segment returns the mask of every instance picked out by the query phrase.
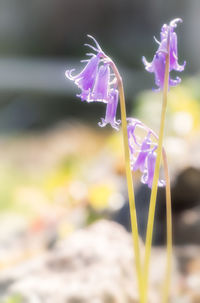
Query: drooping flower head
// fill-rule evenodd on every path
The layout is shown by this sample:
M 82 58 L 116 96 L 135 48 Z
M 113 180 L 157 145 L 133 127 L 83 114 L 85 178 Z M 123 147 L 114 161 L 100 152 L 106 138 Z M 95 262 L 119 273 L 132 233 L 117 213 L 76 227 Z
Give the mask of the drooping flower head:
M 88 53 L 87 55 L 92 57 L 88 60 L 84 60 L 81 62 L 87 62 L 86 66 L 85 67 L 78 75 L 73 76 L 72 73 L 75 69 L 67 70 L 65 74 L 67 78 L 75 82 L 75 84 L 81 89 L 81 93 L 79 96 L 83 102 L 84 100 L 89 101 L 90 101 L 90 95 L 94 85 L 97 75 L 98 71 L 98 67 L 100 60 L 101 56 L 103 52 L 97 42 L 92 36 L 88 35 L 91 39 L 93 39 L 96 45 L 96 47 L 94 47 L 88 44 L 84 44 L 87 46 L 91 48 L 96 52 L 96 54 L 92 53 Z
M 101 122 L 100 122 L 97 124 L 101 127 L 107 126 L 105 125 L 109 124 L 114 128 L 118 130 L 118 128 L 121 122 L 120 120 L 116 120 L 116 114 L 118 103 L 118 94 L 119 96 L 118 90 L 113 88 L 110 92 L 110 97 L 108 102 L 107 105 L 106 111 L 105 118 L 101 118 Z
M 160 43 L 156 38 L 155 40 L 159 45 L 158 49 L 155 54 L 152 62 L 148 62 L 144 56 L 142 59 L 144 64 L 147 71 L 155 74 L 155 82 L 159 89 L 159 90 L 163 88 L 164 84 L 165 69 L 166 61 L 166 55 L 169 49 L 169 73 L 173 70 L 180 72 L 183 72 L 186 62 L 183 63 L 183 65 L 179 65 L 178 61 L 177 40 L 177 34 L 173 31 L 177 26 L 177 22 L 182 22 L 182 19 L 178 18 L 171 21 L 169 25 L 165 24 L 162 26 L 160 36 Z M 169 86 L 175 86 L 181 82 L 181 80 L 178 76 L 176 79 L 172 79 L 169 75 Z
M 95 43 L 95 47 L 88 44 L 84 44 L 91 48 L 96 54 L 92 53 L 86 54 L 92 57 L 88 60 L 84 60 L 81 62 L 87 62 L 87 63 L 83 70 L 77 75 L 73 76 L 72 73 L 75 69 L 67 70 L 65 74 L 67 78 L 75 82 L 76 85 L 81 89 L 81 93 L 77 96 L 81 98 L 82 101 L 93 102 L 93 101 L 106 103 L 107 105 L 105 119 L 101 119 L 102 121 L 98 124 L 102 127 L 107 126 L 105 125 L 110 124 L 113 128 L 118 129 L 120 122 L 119 120 L 116 120 L 116 114 L 118 102 L 118 91 L 116 87 L 116 80 L 111 73 L 111 69 L 110 65 L 111 59 L 104 53 L 96 40 L 92 36 L 88 35 Z
M 153 131 L 146 126 L 140 121 L 132 118 L 128 118 L 128 128 L 127 126 L 128 134 L 128 138 L 130 154 L 131 167 L 133 171 L 139 170 L 142 174 L 141 178 L 141 182 L 148 185 L 148 187 L 152 187 L 153 180 L 155 167 L 157 153 L 156 152 L 158 144 L 157 143 L 157 137 Z M 165 182 L 159 179 L 158 186 L 164 186 Z

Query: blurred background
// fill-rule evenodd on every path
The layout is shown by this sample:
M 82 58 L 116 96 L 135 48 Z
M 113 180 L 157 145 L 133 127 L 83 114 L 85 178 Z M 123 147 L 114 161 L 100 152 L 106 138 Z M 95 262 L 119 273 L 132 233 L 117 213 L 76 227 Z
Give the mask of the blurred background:
M 63 241 L 76 230 L 89 225 L 99 219 L 104 218 L 120 223 L 130 232 L 130 228 L 121 134 L 110 128 L 98 129 L 98 123 L 105 113 L 105 105 L 80 102 L 76 96 L 78 89 L 73 83 L 65 78 L 65 69 L 76 68 L 78 72 L 85 65 L 79 61 L 85 59 L 85 54 L 88 50 L 83 43 L 90 43 L 86 35 L 91 34 L 97 39 L 105 52 L 114 60 L 120 71 L 124 81 L 128 115 L 138 117 L 157 132 L 162 95 L 151 90 L 155 87 L 153 75 L 146 72 L 141 60 L 143 54 L 150 62 L 157 47 L 153 35 L 159 40 L 161 25 L 179 16 L 184 22 L 177 27 L 178 41 L 179 63 L 187 62 L 185 70 L 181 75 L 182 83 L 177 87 L 170 90 L 167 118 L 165 146 L 168 153 L 171 177 L 174 229 L 174 244 L 178 247 L 176 253 L 179 271 L 185 277 L 184 286 L 179 293 L 190 293 L 188 302 L 198 302 L 193 300 L 200 300 L 200 263 L 199 252 L 200 236 L 200 140 L 200 62 L 199 58 L 200 42 L 198 35 L 200 28 L 200 2 L 196 0 L 159 0 L 106 0 L 39 0 L 0 0 L 0 220 L 1 224 L 0 239 L 0 298 L 6 297 L 7 302 L 22 302 L 19 297 L 10 293 L 14 283 L 22 278 L 20 274 L 13 278 L 13 272 L 26 262 L 37 258 L 55 247 L 59 241 Z M 146 223 L 148 208 L 149 191 L 147 187 L 140 184 L 139 175 L 135 175 L 137 209 L 141 239 L 145 238 Z M 154 246 L 165 245 L 165 194 L 162 188 L 158 195 L 154 240 Z M 78 302 L 61 300 L 57 302 Z M 186 249 L 179 249 L 180 245 Z

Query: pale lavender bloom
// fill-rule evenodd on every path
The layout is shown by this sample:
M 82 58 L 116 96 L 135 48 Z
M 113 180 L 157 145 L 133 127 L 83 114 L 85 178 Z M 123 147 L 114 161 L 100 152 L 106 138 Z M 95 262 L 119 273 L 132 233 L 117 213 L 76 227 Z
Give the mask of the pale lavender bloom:
M 149 133 L 142 143 L 140 151 L 138 154 L 138 155 L 133 166 L 133 171 L 141 170 L 139 171 L 144 172 L 146 165 L 146 159 L 148 155 L 151 150 L 151 143 L 150 136 L 151 134 Z
M 86 55 L 92 56 L 91 59 L 87 60 L 83 60 L 83 62 L 88 62 L 84 69 L 77 75 L 73 76 L 72 73 L 75 69 L 69 70 L 67 70 L 65 74 L 67 78 L 75 82 L 75 84 L 81 89 L 81 93 L 79 96 L 83 102 L 85 100 L 89 102 L 93 101 L 95 100 L 91 100 L 91 93 L 94 86 L 95 82 L 98 72 L 99 65 L 101 58 L 102 55 L 105 55 L 97 42 L 92 36 L 88 35 L 88 37 L 92 39 L 95 43 L 97 47 L 94 47 L 88 44 L 84 44 L 89 47 L 93 50 L 97 52 L 97 54 L 90 53 Z
M 130 157 L 133 158 L 133 162 L 131 159 L 131 164 L 135 162 L 135 156 L 134 152 L 135 150 L 135 146 L 139 146 L 140 148 L 140 144 L 137 141 L 135 134 L 135 129 L 138 123 L 139 125 L 140 123 L 140 121 L 135 119 L 129 118 L 127 118 L 127 122 L 129 122 L 128 127 L 127 125 L 128 140 L 130 152 Z
M 74 71 L 74 69 L 70 70 L 67 70 L 65 74 L 67 78 L 75 82 L 75 83 L 81 90 L 81 94 L 79 95 L 82 101 L 87 100 L 90 93 L 93 87 L 97 74 L 98 69 L 98 65 L 100 61 L 100 57 L 98 53 L 95 57 L 95 54 L 89 61 L 85 67 L 82 72 L 75 76 L 72 76 L 72 71 Z
M 108 64 L 104 64 L 106 65 L 101 65 L 98 70 L 91 95 L 90 94 L 90 99 L 96 101 L 101 101 L 107 103 L 109 99 L 109 90 L 110 72 L 110 68 Z
M 149 188 L 152 188 L 154 174 L 156 161 L 157 154 L 156 153 L 153 149 L 148 155 L 147 157 L 146 166 L 147 169 L 145 170 L 143 176 L 142 174 L 141 182 L 148 185 Z M 163 180 L 159 180 L 157 185 L 161 187 L 165 185 L 165 182 Z
M 120 120 L 116 120 L 116 114 L 118 103 L 118 96 L 119 94 L 117 89 L 111 89 L 110 92 L 109 99 L 107 103 L 106 113 L 105 115 L 105 119 L 103 118 L 101 118 L 101 122 L 100 122 L 97 124 L 101 127 L 107 126 L 105 125 L 109 124 L 114 128 L 117 130 L 119 129 L 119 125 L 121 121 Z
M 93 37 L 88 35 L 95 43 L 96 47 L 86 44 L 84 45 L 88 46 L 98 54 L 86 54 L 93 57 L 88 60 L 82 60 L 88 62 L 84 69 L 76 76 L 71 75 L 74 70 L 67 70 L 65 74 L 67 78 L 75 82 L 75 84 L 81 89 L 81 93 L 77 96 L 83 101 L 91 102 L 96 101 L 102 102 L 107 104 L 106 113 L 105 118 L 102 118 L 99 126 L 103 127 L 109 124 L 114 128 L 118 130 L 118 127 L 121 122 L 120 120 L 116 120 L 116 114 L 118 103 L 118 91 L 116 87 L 116 78 L 114 74 L 111 74 L 111 69 L 109 63 L 111 60 L 102 50 L 98 43 Z
M 142 59 L 144 64 L 147 71 L 155 74 L 155 82 L 159 89 L 162 89 L 164 85 L 164 80 L 166 60 L 167 48 L 168 41 L 169 43 L 169 56 L 170 60 L 169 65 L 169 72 L 173 70 L 180 72 L 184 70 L 184 68 L 186 63 L 185 61 L 183 65 L 179 65 L 178 61 L 177 40 L 177 36 L 174 30 L 177 26 L 177 23 L 183 21 L 179 18 L 172 20 L 169 25 L 165 24 L 162 26 L 160 36 L 161 41 L 160 42 L 155 39 L 155 40 L 159 45 L 158 49 L 155 54 L 152 62 L 148 62 L 144 56 Z M 169 86 L 175 86 L 181 82 L 181 79 L 177 76 L 176 79 L 171 79 L 169 75 Z
M 141 121 L 134 119 L 128 118 L 128 138 L 130 154 L 131 166 L 132 170 L 135 171 L 139 170 L 142 173 L 141 182 L 148 185 L 151 189 L 154 174 L 156 157 L 157 155 L 156 151 L 157 147 L 157 143 L 155 143 L 155 138 L 157 141 L 157 137 L 151 129 L 144 125 Z M 159 180 L 158 186 L 164 186 L 165 184 L 163 180 Z M 146 133 L 144 138 L 141 134 L 141 132 Z M 137 130 L 140 130 L 138 134 L 137 135 Z

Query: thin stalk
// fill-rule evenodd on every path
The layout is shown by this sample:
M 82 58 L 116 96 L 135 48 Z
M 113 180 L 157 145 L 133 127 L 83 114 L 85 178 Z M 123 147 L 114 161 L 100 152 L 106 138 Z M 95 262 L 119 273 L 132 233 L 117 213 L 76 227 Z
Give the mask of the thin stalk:
M 163 163 L 165 176 L 166 184 L 166 211 L 167 231 L 167 260 L 165 278 L 163 288 L 162 299 L 161 303 L 167 303 L 168 301 L 169 296 L 171 279 L 172 263 L 172 217 L 171 200 L 170 183 L 170 179 L 168 166 L 166 153 L 164 149 L 163 150 Z
M 166 56 L 165 73 L 163 93 L 163 97 L 161 117 L 158 143 L 157 154 L 156 162 L 152 188 L 150 200 L 149 213 L 148 218 L 146 238 L 145 248 L 144 269 L 143 273 L 144 281 L 144 294 L 145 294 L 143 303 L 147 302 L 148 285 L 149 275 L 149 269 L 151 250 L 154 221 L 156 201 L 157 195 L 157 191 L 159 176 L 160 167 L 164 134 L 165 118 L 167 103 L 167 95 L 168 91 L 169 73 L 169 33 L 168 36 L 168 44 L 167 42 L 168 47 Z
M 137 219 L 136 213 L 135 200 L 133 183 L 130 162 L 130 158 L 128 140 L 127 126 L 126 109 L 124 93 L 123 84 L 121 77 L 114 63 L 111 60 L 110 64 L 113 71 L 114 72 L 117 79 L 120 99 L 121 119 L 122 123 L 123 141 L 125 157 L 125 161 L 126 173 L 128 191 L 129 201 L 130 213 L 132 233 L 134 253 L 135 257 L 135 261 L 136 271 L 138 283 L 140 302 L 142 302 L 144 293 L 143 290 L 143 286 L 141 266 L 140 255 L 139 239 Z

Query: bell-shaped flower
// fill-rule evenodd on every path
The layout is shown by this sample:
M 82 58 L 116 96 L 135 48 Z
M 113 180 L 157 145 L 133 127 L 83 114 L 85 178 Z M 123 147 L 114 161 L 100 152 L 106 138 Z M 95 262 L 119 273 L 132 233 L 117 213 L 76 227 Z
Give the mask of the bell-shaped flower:
M 169 44 L 169 73 L 173 70 L 180 72 L 183 71 L 186 63 L 185 61 L 183 65 L 179 65 L 178 61 L 177 40 L 177 36 L 174 30 L 177 26 L 177 23 L 183 21 L 179 18 L 172 20 L 169 25 L 165 24 L 162 26 L 160 36 L 161 40 L 160 42 L 155 39 L 156 41 L 159 45 L 158 49 L 155 54 L 152 62 L 148 62 L 144 56 L 142 59 L 144 64 L 147 71 L 155 74 L 155 82 L 159 89 L 162 89 L 164 85 L 164 80 L 166 61 L 166 55 L 168 51 L 168 42 Z M 181 82 L 181 79 L 177 76 L 176 79 L 171 79 L 169 75 L 169 86 L 175 86 Z
M 92 102 L 96 101 L 106 103 L 106 111 L 105 118 L 102 118 L 99 124 L 101 127 L 105 126 L 109 124 L 114 128 L 118 130 L 118 127 L 121 122 L 120 120 L 116 120 L 116 114 L 118 103 L 118 97 L 119 93 L 116 87 L 116 83 L 117 83 L 115 75 L 111 73 L 112 68 L 110 65 L 111 60 L 103 51 L 96 40 L 92 36 L 88 35 L 94 42 L 96 46 L 92 46 L 88 44 L 84 44 L 97 53 L 96 55 L 92 53 L 86 54 L 93 57 L 88 60 L 82 60 L 87 62 L 85 68 L 77 75 L 73 76 L 72 73 L 75 69 L 67 70 L 65 74 L 67 78 L 75 82 L 75 84 L 81 89 L 81 93 L 77 96 L 83 101 Z
M 137 157 L 133 166 L 133 171 L 135 171 L 140 170 L 143 174 L 146 167 L 146 159 L 151 149 L 151 145 L 152 143 L 150 139 L 150 135 L 152 135 L 149 133 L 142 143 L 141 148 L 139 152 Z
M 109 100 L 109 90 L 110 72 L 110 68 L 108 64 L 103 64 L 105 65 L 101 65 L 98 70 L 94 84 L 94 86 L 92 92 L 90 96 L 91 101 L 99 101 L 107 103 Z
M 97 124 L 101 127 L 107 126 L 105 125 L 109 124 L 114 128 L 117 130 L 119 129 L 119 125 L 121 121 L 120 120 L 116 120 L 116 115 L 118 103 L 118 94 L 119 96 L 118 90 L 114 89 L 111 89 L 109 95 L 109 99 L 107 103 L 105 118 L 101 118 L 101 122 L 100 122 Z
M 101 48 L 98 43 L 92 36 L 88 35 L 88 37 L 92 39 L 95 43 L 96 47 L 86 44 L 85 45 L 91 48 L 91 49 L 97 53 L 97 54 L 90 53 L 86 55 L 93 56 L 88 60 L 84 60 L 81 62 L 87 62 L 87 63 L 83 70 L 77 75 L 73 76 L 72 73 L 75 69 L 67 70 L 65 73 L 66 77 L 71 80 L 75 82 L 75 83 L 81 90 L 81 92 L 79 96 L 83 102 L 85 100 L 89 102 L 90 101 L 90 95 L 92 90 L 94 86 L 98 71 L 98 69 L 101 58 L 104 54 Z
M 72 70 L 67 70 L 65 74 L 67 78 L 75 82 L 75 83 L 81 90 L 81 94 L 78 96 L 80 96 L 82 101 L 87 100 L 90 93 L 93 87 L 97 74 L 98 69 L 98 65 L 100 61 L 100 57 L 98 53 L 97 55 L 94 55 L 89 61 L 85 67 L 78 75 L 74 76 L 72 75 L 72 71 L 74 71 L 74 69 Z
M 141 182 L 148 185 L 151 189 L 153 180 L 156 159 L 157 153 L 156 154 L 157 145 L 154 141 L 158 139 L 155 133 L 138 119 L 129 118 L 127 119 L 128 125 L 127 129 L 128 133 L 128 139 L 130 155 L 131 167 L 132 170 L 135 171 L 139 170 L 142 173 Z M 165 186 L 165 182 L 162 180 L 158 180 L 158 186 Z M 143 136 L 145 131 L 145 137 Z
M 157 154 L 156 153 L 154 150 L 156 149 L 154 148 L 148 155 L 146 163 L 146 170 L 142 176 L 141 181 L 142 183 L 147 184 L 149 188 L 152 188 L 153 181 L 155 168 Z M 165 185 L 165 182 L 163 180 L 159 180 L 157 185 L 161 187 Z

